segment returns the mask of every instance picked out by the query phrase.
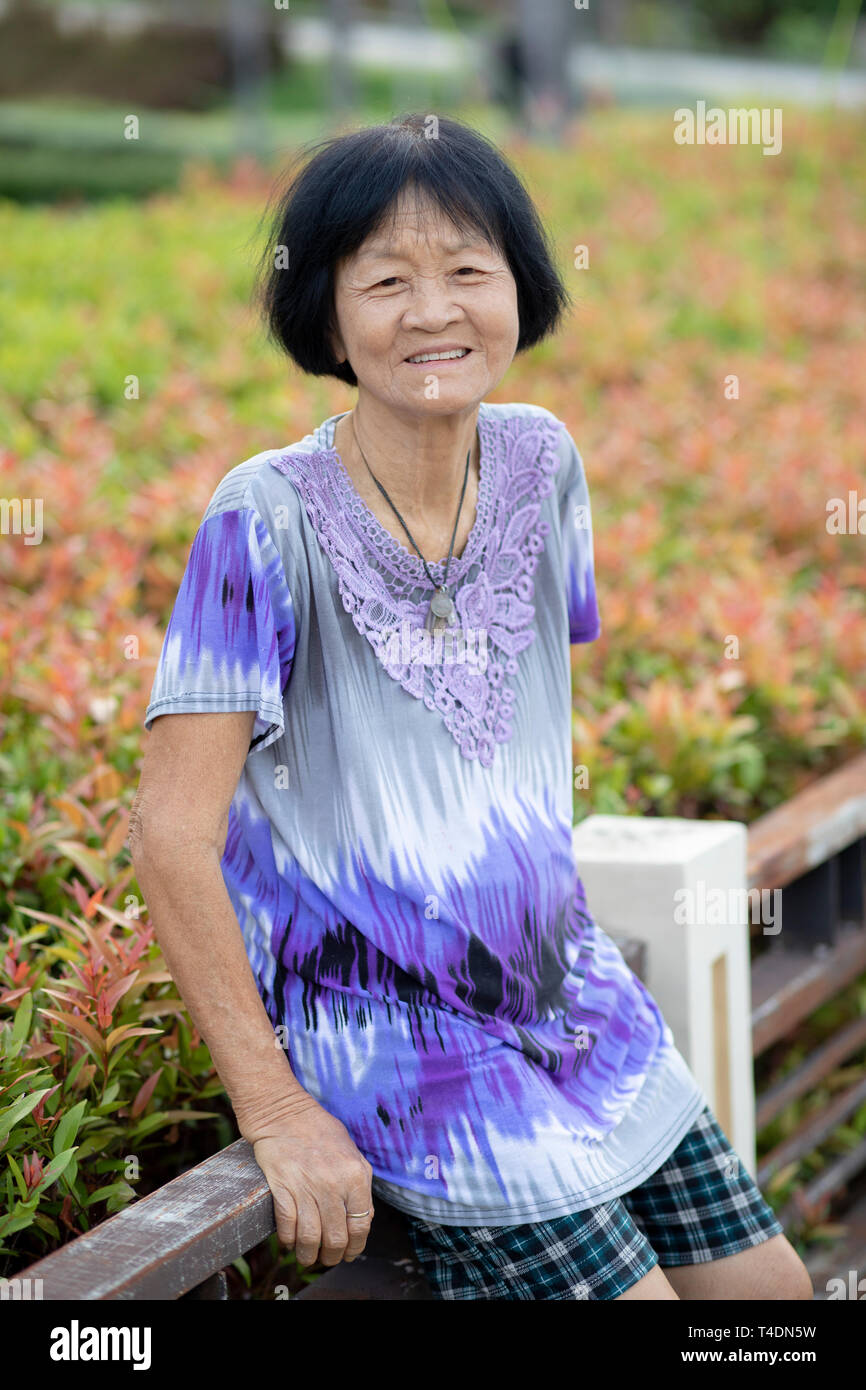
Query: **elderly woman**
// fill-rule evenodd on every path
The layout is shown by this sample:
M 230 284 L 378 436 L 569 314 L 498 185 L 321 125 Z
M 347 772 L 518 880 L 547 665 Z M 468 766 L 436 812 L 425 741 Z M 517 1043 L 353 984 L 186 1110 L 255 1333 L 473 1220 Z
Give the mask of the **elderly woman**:
M 405 1212 L 414 1249 L 436 1297 L 446 1299 L 809 1298 L 807 1272 L 716 1121 L 653 998 L 588 912 L 572 853 L 570 645 L 599 637 L 588 490 L 581 457 L 565 425 L 542 405 L 488 402 L 515 357 L 555 329 L 569 300 L 524 185 L 494 146 L 458 121 L 414 116 L 325 141 L 288 185 L 275 218 L 260 286 L 271 332 L 300 369 L 356 387 L 355 407 L 232 468 L 216 488 L 196 535 L 164 643 L 144 724 L 150 732 L 131 833 L 134 866 L 167 959 L 273 1194 L 278 1234 L 303 1265 L 356 1259 L 374 1220 L 373 1195 Z

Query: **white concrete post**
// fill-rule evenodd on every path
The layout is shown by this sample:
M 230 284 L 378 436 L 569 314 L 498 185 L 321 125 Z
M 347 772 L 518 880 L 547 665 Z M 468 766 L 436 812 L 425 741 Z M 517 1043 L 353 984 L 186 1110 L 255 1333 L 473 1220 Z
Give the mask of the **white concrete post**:
M 754 1080 L 751 1041 L 751 992 L 749 916 L 746 869 L 747 828 L 739 822 L 603 815 L 591 815 L 574 828 L 573 843 L 579 876 L 584 884 L 589 911 L 601 930 L 647 941 L 646 984 L 671 1029 L 678 1048 L 703 1088 L 724 1132 L 754 1178 L 756 1173 Z

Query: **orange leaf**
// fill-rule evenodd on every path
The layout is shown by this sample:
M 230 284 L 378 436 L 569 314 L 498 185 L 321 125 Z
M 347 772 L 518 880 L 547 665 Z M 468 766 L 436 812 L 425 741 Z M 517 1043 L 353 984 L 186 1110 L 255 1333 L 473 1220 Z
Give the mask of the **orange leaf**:
M 186 1019 L 186 1008 L 180 999 L 174 999 L 144 1005 L 139 1009 L 139 1013 L 142 1018 L 153 1017 L 160 1017 L 171 1014 L 182 1019 Z
M 16 904 L 14 904 L 19 912 L 34 919 L 57 926 L 66 930 L 70 930 L 69 924 L 63 919 L 55 915 L 46 913 L 32 909 Z
M 87 825 L 87 818 L 79 801 L 67 796 L 61 795 L 51 798 L 51 805 L 63 814 L 76 830 L 80 830 Z
M 85 919 L 89 921 L 93 919 L 95 906 L 100 901 L 106 890 L 106 885 L 102 884 L 91 894 L 85 897 L 84 901 L 79 901 L 80 906 L 85 915 Z M 102 827 L 97 825 L 97 829 L 101 831 Z
M 32 1045 L 23 1055 L 27 1059 L 43 1057 L 59 1051 L 58 1046 L 47 1042 L 43 1042 Z
M 42 1014 L 65 1025 L 81 1035 L 95 1052 L 101 1061 L 105 1054 L 106 1048 L 105 1041 L 95 1028 L 85 1020 L 63 1011 L 55 1011 L 43 1008 Z
M 154 968 L 150 968 L 139 971 L 138 975 L 137 984 L 141 985 L 145 983 L 166 983 L 171 982 L 173 978 L 168 970 Z
M 128 830 L 128 813 L 122 813 L 118 817 L 105 842 L 105 852 L 110 859 L 120 852 L 126 841 Z
M 135 1027 L 125 1025 L 114 1029 L 108 1036 L 105 1043 L 108 1053 L 121 1042 L 130 1037 L 152 1034 L 160 1035 L 164 1030 L 157 1028 Z
M 108 960 L 109 956 L 113 956 L 116 963 L 118 957 L 116 946 L 109 938 L 107 924 L 102 923 L 94 926 L 82 921 L 82 928 L 93 952 L 98 960 Z
M 164 1067 L 160 1066 L 141 1086 L 133 1102 L 131 1109 L 131 1117 L 135 1118 L 141 1113 L 150 1099 Z
M 88 996 L 84 990 L 75 990 L 73 986 L 68 985 L 65 990 L 56 989 L 49 986 L 43 986 L 43 992 L 47 994 L 70 1010 L 75 1007 L 81 1007 L 87 1002 Z M 74 990 L 74 994 L 70 994 L 68 990 Z M 44 1008 L 41 1012 L 47 1012 Z
M 129 917 L 104 903 L 96 904 L 97 910 L 104 914 L 109 920 L 123 927 L 128 929 L 134 926 L 137 919 Z
M 107 764 L 98 766 L 93 773 L 94 792 L 99 799 L 104 800 L 117 796 L 123 785 L 123 780 L 115 768 Z
M 31 987 L 29 985 L 15 990 L 6 990 L 0 991 L 0 1003 L 9 1004 L 30 992 Z
M 135 982 L 139 972 L 137 970 L 132 972 L 129 976 L 120 980 L 104 992 L 104 996 L 106 1005 L 109 1010 L 113 1010 L 119 1000 L 123 995 Z
M 109 1027 L 112 1022 L 112 1011 L 108 1006 L 105 993 L 101 992 L 98 997 L 96 1002 L 97 1010 L 97 1022 L 102 1029 Z
M 75 1083 L 76 1090 L 82 1090 L 91 1083 L 96 1073 L 97 1067 L 92 1063 L 86 1063 L 81 1069 Z

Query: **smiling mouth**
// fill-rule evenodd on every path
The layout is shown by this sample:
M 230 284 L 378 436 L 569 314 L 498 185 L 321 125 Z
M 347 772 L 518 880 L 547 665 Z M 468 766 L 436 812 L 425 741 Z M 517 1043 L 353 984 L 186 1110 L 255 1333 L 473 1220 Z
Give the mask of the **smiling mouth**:
M 441 362 L 461 360 L 470 354 L 471 349 L 462 348 L 438 353 L 421 353 L 405 359 L 407 363 L 415 365 L 425 364 L 431 362 Z

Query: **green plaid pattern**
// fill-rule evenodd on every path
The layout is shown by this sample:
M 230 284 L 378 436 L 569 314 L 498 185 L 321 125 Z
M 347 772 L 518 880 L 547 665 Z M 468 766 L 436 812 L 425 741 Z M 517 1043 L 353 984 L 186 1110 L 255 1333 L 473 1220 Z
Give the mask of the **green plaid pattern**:
M 409 1232 L 416 1258 L 436 1298 L 448 1300 L 481 1299 L 539 1300 L 610 1300 L 618 1297 L 654 1267 L 703 1263 L 725 1257 L 784 1232 L 708 1105 L 665 1163 L 642 1184 L 610 1202 L 546 1222 L 500 1227 L 464 1227 L 433 1224 L 408 1216 Z

